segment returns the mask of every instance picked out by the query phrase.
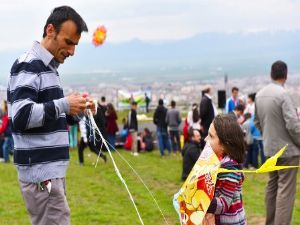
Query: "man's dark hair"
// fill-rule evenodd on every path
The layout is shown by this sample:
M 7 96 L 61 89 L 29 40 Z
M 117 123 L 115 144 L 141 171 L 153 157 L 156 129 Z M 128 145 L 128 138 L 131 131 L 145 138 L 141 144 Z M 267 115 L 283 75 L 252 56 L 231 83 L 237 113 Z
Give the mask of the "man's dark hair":
M 137 104 L 136 100 L 135 102 L 134 100 L 131 104 L 132 106 L 136 106 Z
M 244 122 L 248 119 L 252 117 L 251 113 L 246 113 L 242 116 L 244 116 Z
M 202 89 L 202 94 L 206 94 L 209 93 L 211 88 L 209 87 L 207 88 L 203 90 Z
M 106 100 L 105 96 L 102 96 L 101 98 L 101 102 L 105 102 Z
M 57 33 L 59 33 L 61 28 L 61 25 L 65 22 L 69 20 L 73 21 L 76 24 L 77 28 L 77 34 L 81 34 L 84 30 L 86 33 L 88 30 L 87 26 L 85 22 L 79 14 L 72 8 L 68 6 L 59 6 L 61 7 L 54 8 L 47 20 L 45 25 L 44 28 L 43 38 L 47 36 L 46 31 L 48 25 L 51 24 L 53 25 Z
M 274 62 L 271 68 L 271 77 L 273 80 L 286 79 L 287 77 L 287 69 L 288 71 L 287 64 L 284 62 L 279 60 L 279 61 Z
M 232 93 L 235 91 L 239 91 L 239 88 L 237 87 L 232 87 Z
M 199 121 L 200 117 L 198 109 L 198 107 L 197 103 L 193 103 L 192 108 L 192 114 L 193 122 L 196 123 Z
M 245 155 L 245 150 L 244 135 L 242 130 L 240 126 L 237 122 L 232 116 L 223 114 L 222 114 L 215 116 L 213 123 L 214 126 L 218 137 L 220 141 L 220 142 L 224 147 L 225 154 L 229 156 L 230 158 L 235 160 L 239 163 L 243 163 Z
M 171 102 L 171 106 L 173 109 L 176 105 L 176 103 L 173 99 Z
M 160 106 L 164 105 L 164 103 L 162 99 L 159 99 L 158 103 Z
M 244 112 L 245 108 L 245 106 L 241 104 L 238 104 L 235 108 L 234 110 L 237 111 Z
M 252 93 L 248 95 L 248 99 L 249 98 L 254 102 L 255 101 L 256 93 Z

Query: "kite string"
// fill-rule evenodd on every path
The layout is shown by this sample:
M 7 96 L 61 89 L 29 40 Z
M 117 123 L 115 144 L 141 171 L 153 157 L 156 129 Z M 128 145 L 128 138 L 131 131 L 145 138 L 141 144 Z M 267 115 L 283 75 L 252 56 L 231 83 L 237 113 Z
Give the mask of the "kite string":
M 88 117 L 91 123 L 92 130 L 96 131 L 100 135 L 102 142 L 105 146 L 108 151 L 109 154 L 111 159 L 116 173 L 119 178 L 125 187 L 127 191 L 135 209 L 140 221 L 142 225 L 144 225 L 144 223 L 142 219 L 138 209 L 135 203 L 132 195 L 127 185 L 125 180 L 123 178 L 116 164 L 109 148 L 106 141 L 103 137 L 103 136 L 96 124 L 92 114 L 91 110 L 88 110 Z M 100 153 L 99 154 L 100 156 Z
M 108 141 L 108 143 L 117 153 L 127 165 L 131 168 L 134 173 L 139 179 L 144 186 L 147 190 L 150 195 L 154 201 L 155 204 L 159 210 L 164 219 L 164 221 L 165 221 L 167 225 L 168 223 L 156 199 L 153 194 L 143 180 L 137 172 L 126 159 L 122 156 L 118 150 L 116 150 Z
M 131 169 L 141 182 L 144 186 L 152 198 L 156 206 L 160 212 L 160 213 L 164 219 L 165 223 L 168 224 L 167 220 L 163 212 L 158 203 L 158 202 L 151 191 L 148 187 L 144 181 L 141 177 L 133 167 L 120 153 L 117 149 L 108 142 L 105 142 L 114 150 L 115 150 L 120 157 Z M 101 153 L 102 153 L 102 149 L 103 145 L 104 142 L 102 141 L 99 153 L 97 159 L 95 167 L 96 169 Z M 103 137 L 99 129 L 95 129 L 96 133 L 98 133 L 100 137 L 102 136 L 103 139 L 106 140 Z M 85 123 L 90 127 L 91 127 L 91 123 L 89 122 L 90 123 Z M 98 141 L 102 139 L 97 140 L 95 136 L 95 139 Z M 96 124 L 95 124 L 97 128 L 98 128 Z M 112 159 L 112 155 L 110 155 L 111 157 Z M 108 150 L 109 152 L 109 149 Z

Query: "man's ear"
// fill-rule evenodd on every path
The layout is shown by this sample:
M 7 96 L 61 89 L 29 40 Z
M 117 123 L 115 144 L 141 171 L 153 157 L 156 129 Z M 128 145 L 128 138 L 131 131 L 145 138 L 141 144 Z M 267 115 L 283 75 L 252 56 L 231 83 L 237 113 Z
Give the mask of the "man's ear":
M 54 38 L 56 35 L 56 31 L 54 26 L 52 25 L 54 24 L 48 24 L 46 28 L 46 34 L 48 38 Z

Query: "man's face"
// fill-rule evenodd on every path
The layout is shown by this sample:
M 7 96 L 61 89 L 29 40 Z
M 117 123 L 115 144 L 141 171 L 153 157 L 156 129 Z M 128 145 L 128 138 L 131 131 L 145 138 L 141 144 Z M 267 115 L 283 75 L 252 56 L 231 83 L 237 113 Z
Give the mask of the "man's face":
M 237 99 L 238 95 L 238 91 L 236 90 L 235 89 L 232 93 L 232 97 L 235 99 Z
M 52 24 L 49 24 L 47 28 L 47 35 L 50 40 L 50 45 L 49 43 L 48 49 L 54 57 L 55 60 L 60 63 L 64 63 L 64 61 L 67 57 L 72 56 L 74 55 L 75 51 L 75 47 L 78 43 L 80 39 L 81 34 L 77 34 L 77 27 L 76 25 L 73 21 L 69 20 L 62 23 L 59 33 L 57 33 Z M 48 34 L 48 30 L 49 28 L 49 32 Z
M 137 105 L 131 105 L 131 107 L 134 111 L 135 110 L 137 109 Z
M 197 143 L 200 143 L 201 137 L 200 132 L 197 130 L 193 130 L 192 142 L 193 141 Z

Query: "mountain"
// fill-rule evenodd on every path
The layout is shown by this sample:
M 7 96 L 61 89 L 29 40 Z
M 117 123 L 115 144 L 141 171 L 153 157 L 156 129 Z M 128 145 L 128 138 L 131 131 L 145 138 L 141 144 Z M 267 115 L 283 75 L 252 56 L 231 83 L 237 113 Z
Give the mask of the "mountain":
M 82 43 L 77 47 L 75 55 L 71 60 L 68 59 L 60 69 L 61 73 L 65 82 L 69 84 L 93 84 L 103 82 L 143 82 L 204 79 L 214 79 L 222 76 L 226 73 L 234 77 L 268 74 L 270 69 L 270 65 L 276 60 L 280 59 L 287 62 L 290 73 L 299 73 L 300 69 L 299 56 L 300 58 L 300 30 L 298 31 L 265 32 L 251 33 L 205 33 L 186 39 L 169 42 L 161 42 L 151 43 L 138 40 L 133 40 L 129 42 L 119 44 L 107 43 L 99 47 L 95 47 L 89 43 Z M 14 59 L 21 52 L 14 51 L 12 52 L 0 52 L 0 60 L 4 63 L 0 69 L 2 77 L 5 70 L 8 71 Z

